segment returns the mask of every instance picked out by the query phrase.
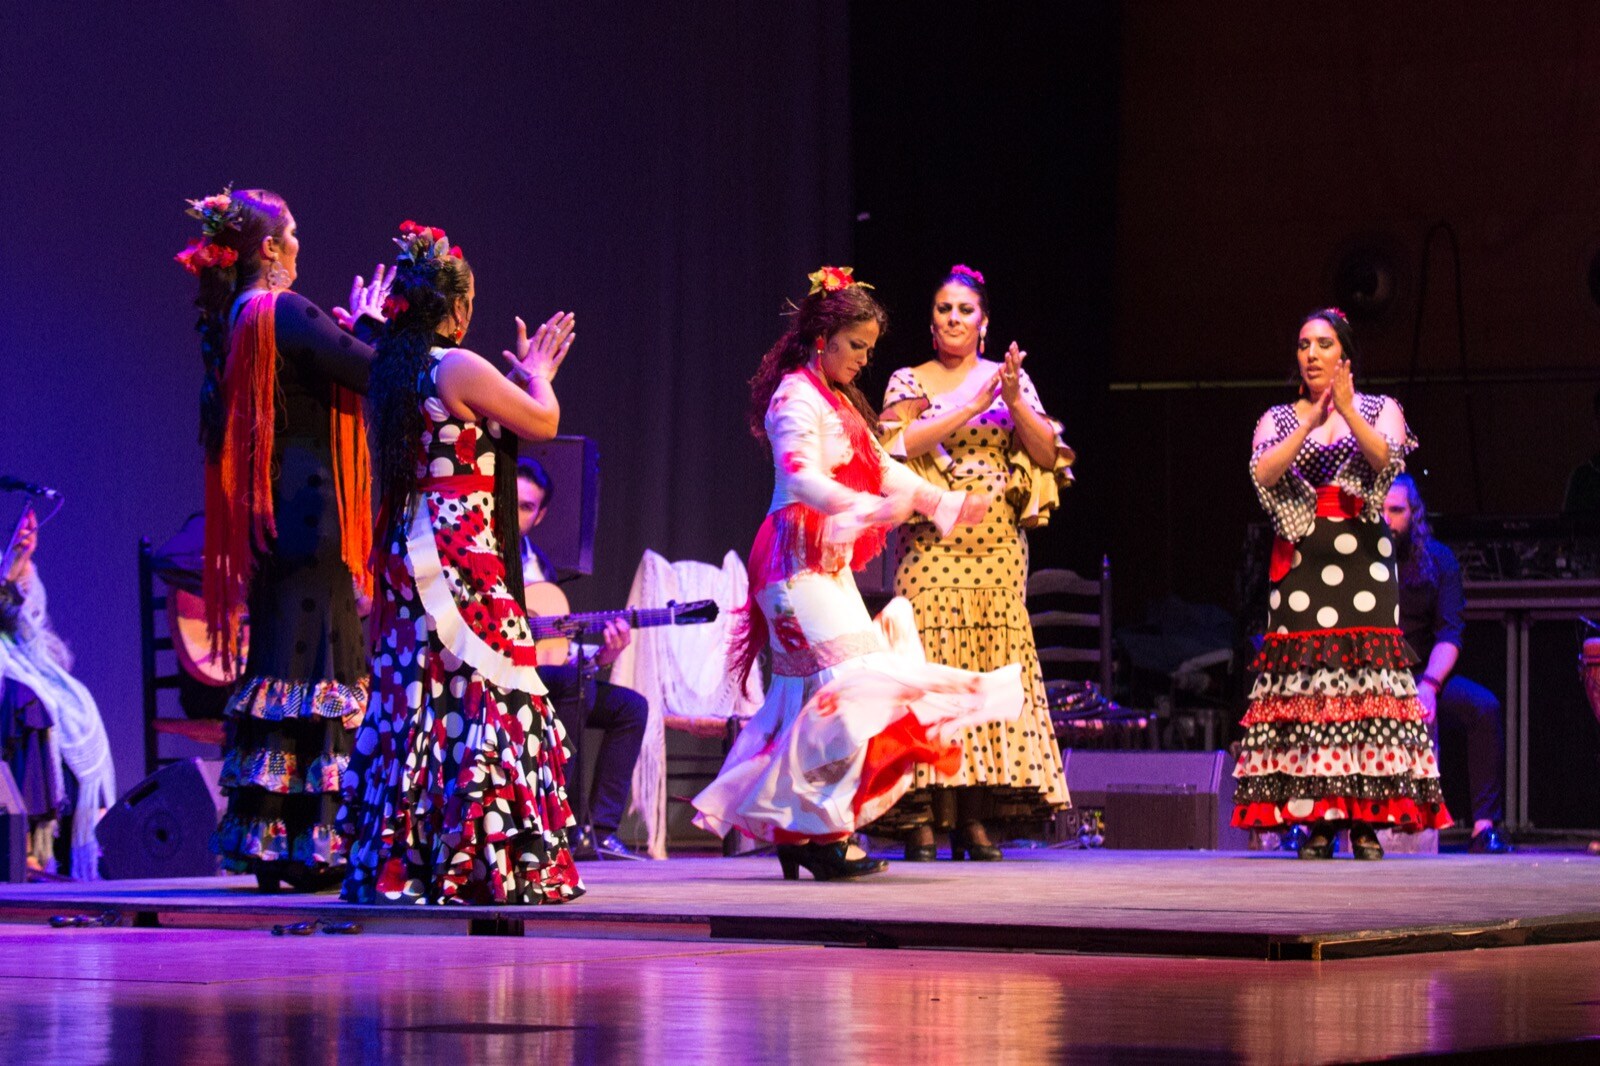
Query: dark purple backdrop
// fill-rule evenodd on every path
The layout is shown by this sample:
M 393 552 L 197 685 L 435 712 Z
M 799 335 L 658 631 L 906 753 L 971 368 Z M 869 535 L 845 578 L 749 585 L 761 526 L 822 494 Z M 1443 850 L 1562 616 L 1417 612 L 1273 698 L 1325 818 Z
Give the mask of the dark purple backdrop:
M 446 227 L 476 266 L 480 295 L 470 345 L 495 351 L 509 342 L 513 313 L 531 319 L 559 308 L 578 312 L 578 342 L 560 380 L 564 430 L 599 440 L 604 480 L 596 575 L 572 589 L 578 607 L 620 605 L 642 550 L 717 560 L 729 547 L 744 553 L 771 491 L 764 459 L 741 431 L 746 377 L 781 326 L 780 304 L 820 262 L 848 260 L 847 37 L 839 8 L 823 3 L 675 5 L 527 4 L 499 16 L 442 4 L 182 3 L 144 7 L 98 2 L 66 9 L 24 4 L 5 15 L 6 62 L 0 70 L 1 320 L 5 322 L 0 470 L 62 487 L 70 502 L 43 534 L 39 560 L 57 625 L 78 654 L 78 673 L 100 700 L 125 788 L 141 776 L 135 550 L 140 534 L 164 538 L 200 503 L 200 456 L 195 440 L 198 363 L 189 277 L 170 259 L 196 231 L 182 202 L 233 182 L 270 187 L 287 197 L 301 226 L 301 292 L 327 306 L 343 301 L 351 275 L 394 253 L 388 237 L 405 217 Z

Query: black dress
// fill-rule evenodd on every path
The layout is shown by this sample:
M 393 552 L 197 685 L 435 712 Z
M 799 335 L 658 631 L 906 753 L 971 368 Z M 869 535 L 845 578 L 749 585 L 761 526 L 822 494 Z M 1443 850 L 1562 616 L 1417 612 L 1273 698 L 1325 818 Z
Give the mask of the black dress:
M 250 643 L 245 672 L 226 710 L 228 733 L 221 784 L 228 795 L 228 809 L 211 844 L 228 869 L 245 873 L 261 862 L 297 861 L 315 870 L 346 862 L 347 844 L 335 826 L 342 777 L 367 703 L 368 667 L 353 578 L 341 555 L 341 523 L 335 490 L 330 426 L 335 383 L 365 394 L 373 349 L 341 328 L 328 315 L 296 293 L 284 292 L 278 297 L 274 319 L 278 360 L 273 495 L 277 533 L 270 552 L 259 555 L 249 597 Z

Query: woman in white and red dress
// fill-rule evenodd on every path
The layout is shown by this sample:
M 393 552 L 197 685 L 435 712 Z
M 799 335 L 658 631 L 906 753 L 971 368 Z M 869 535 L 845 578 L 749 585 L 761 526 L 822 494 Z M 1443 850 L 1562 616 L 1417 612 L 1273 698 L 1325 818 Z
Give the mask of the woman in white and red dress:
M 697 825 L 722 835 L 736 828 L 755 838 L 776 843 L 784 877 L 795 880 L 802 865 L 818 880 L 852 878 L 881 871 L 887 865 L 847 848 L 848 834 L 888 810 L 909 786 L 915 763 L 949 764 L 960 759 L 959 735 L 970 725 L 1017 718 L 1024 702 L 1019 665 L 979 674 L 925 662 L 909 603 L 896 599 L 875 622 L 868 614 L 851 574 L 882 549 L 886 532 L 915 512 L 928 516 L 942 532 L 981 520 L 989 503 L 981 496 L 938 490 L 890 459 L 869 429 L 877 417 L 854 384 L 885 326 L 886 313 L 846 268 L 825 267 L 811 276 L 812 290 L 797 309 L 794 325 L 765 356 L 753 382 L 752 433 L 771 447 L 776 483 L 771 507 L 751 549 L 747 626 L 733 667 L 741 683 L 764 647 L 769 651 L 771 680 L 763 705 L 742 730 L 716 780 L 695 798 Z
M 477 354 L 459 347 L 471 317 L 475 289 L 470 268 L 441 231 L 405 223 L 386 328 L 377 348 L 370 391 L 377 469 L 382 495 L 371 700 L 345 783 L 345 821 L 352 840 L 344 898 L 354 902 L 509 904 L 562 902 L 584 891 L 565 838 L 572 819 L 565 792 L 563 736 L 535 670 L 535 648 L 523 608 L 507 584 L 505 555 L 516 548 L 516 527 L 502 528 L 495 497 L 497 442 L 504 431 L 540 441 L 556 434 L 560 411 L 550 382 L 572 343 L 573 316 L 557 315 L 539 329 L 531 345 L 518 321 L 518 345 L 509 379 Z
M 1356 393 L 1352 380 L 1353 336 L 1344 314 L 1328 307 L 1304 319 L 1297 344 L 1302 393 L 1297 402 L 1270 408 L 1256 426 L 1250 468 L 1258 494 L 1278 533 L 1272 557 L 1268 631 L 1252 669 L 1259 674 L 1246 715 L 1233 824 L 1246 828 L 1309 827 L 1301 858 L 1329 858 L 1336 832 L 1348 826 L 1356 859 L 1382 858 L 1375 828 L 1415 830 L 1448 826 L 1435 758 L 1409 666 L 1417 660 L 1400 633 L 1395 551 L 1382 509 L 1387 491 L 1416 442 L 1397 403 L 1389 397 Z

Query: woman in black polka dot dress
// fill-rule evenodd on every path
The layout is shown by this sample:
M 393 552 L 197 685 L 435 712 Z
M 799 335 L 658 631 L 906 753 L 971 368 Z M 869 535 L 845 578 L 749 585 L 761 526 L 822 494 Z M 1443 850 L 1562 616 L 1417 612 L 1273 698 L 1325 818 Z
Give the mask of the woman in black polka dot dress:
M 506 582 L 508 545 L 516 545 L 515 529 L 496 528 L 496 442 L 506 429 L 525 439 L 549 439 L 557 430 L 559 410 L 550 382 L 571 344 L 572 316 L 556 316 L 540 328 L 531 346 L 521 326 L 511 379 L 459 344 L 470 320 L 474 291 L 471 270 L 439 229 L 403 225 L 389 326 L 378 346 L 371 392 L 380 489 L 379 593 L 375 602 L 372 699 L 344 785 L 352 854 L 343 896 L 356 903 L 554 904 L 584 891 L 566 841 L 572 818 L 564 788 L 564 738 L 535 669 L 536 650 L 523 608 Z
M 228 732 L 220 781 L 229 803 L 210 845 L 230 871 L 255 873 L 262 891 L 278 891 L 283 880 L 307 889 L 341 875 L 347 845 L 335 825 L 341 776 L 367 702 L 367 667 L 356 595 L 370 587 L 370 468 L 360 410 L 374 351 L 339 323 L 369 337 L 376 331 L 383 271 L 366 287 L 357 280 L 351 309 L 328 314 L 294 291 L 300 243 L 295 219 L 283 199 L 265 189 L 231 190 L 191 203 L 191 215 L 201 220 L 203 235 L 178 257 L 199 282 L 200 333 L 207 372 L 201 399 L 201 436 L 207 457 L 204 587 L 208 624 L 224 643 L 221 662 L 233 655 L 232 638 L 248 607 L 250 637 L 244 669 L 225 709 Z
M 951 829 L 952 858 L 1000 859 L 988 829 L 1031 831 L 1069 801 L 1060 753 L 1050 722 L 1041 669 L 1024 599 L 1027 568 L 1026 529 L 1045 525 L 1070 477 L 1073 454 L 1060 438 L 1060 426 L 1048 418 L 1021 363 L 1025 355 L 1013 343 L 1001 363 L 981 358 L 989 317 L 983 275 L 965 266 L 952 267 L 935 295 L 931 328 L 937 358 L 893 373 L 885 394 L 884 441 L 891 454 L 905 457 L 908 467 L 938 487 L 984 493 L 995 501 L 982 524 L 960 527 L 946 540 L 927 521 L 912 521 L 896 537 L 895 593 L 910 600 L 929 661 L 980 672 L 1020 663 L 1027 700 L 1019 720 L 970 728 L 963 739 L 961 764 L 952 770 L 918 764 L 913 789 L 873 830 L 905 836 L 907 860 L 924 861 L 935 858 L 934 828 Z
M 1278 533 L 1272 556 L 1268 631 L 1252 669 L 1259 674 L 1247 709 L 1233 823 L 1245 828 L 1311 827 L 1301 858 L 1327 858 L 1334 834 L 1348 826 L 1356 858 L 1382 858 L 1375 827 L 1410 830 L 1447 827 L 1436 763 L 1409 667 L 1415 660 L 1398 627 L 1398 593 L 1393 544 L 1381 510 L 1386 493 L 1416 443 L 1394 399 L 1355 392 L 1352 378 L 1353 340 L 1348 322 L 1336 308 L 1311 313 L 1302 324 L 1299 342 L 1300 400 L 1271 408 L 1256 426 L 1250 469 L 1257 492 Z

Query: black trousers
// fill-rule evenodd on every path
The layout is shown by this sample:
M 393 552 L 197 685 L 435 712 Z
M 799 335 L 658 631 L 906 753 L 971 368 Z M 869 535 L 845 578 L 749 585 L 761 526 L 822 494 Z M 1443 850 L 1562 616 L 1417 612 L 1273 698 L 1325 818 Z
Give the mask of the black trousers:
M 1438 693 L 1436 721 L 1434 727 L 1436 746 L 1439 732 L 1464 735 L 1467 754 L 1467 777 L 1470 790 L 1473 820 L 1488 820 L 1498 824 L 1504 820 L 1503 776 L 1505 764 L 1505 733 L 1503 709 L 1500 701 L 1490 690 L 1464 677 L 1452 675 Z
M 593 687 L 593 700 L 586 705 L 580 696 L 580 678 L 577 666 L 538 667 L 538 672 L 549 691 L 549 699 L 568 736 L 575 757 L 567 764 L 567 794 L 578 824 L 592 824 L 598 839 L 617 831 L 629 798 L 633 770 L 641 747 L 648 716 L 648 702 L 639 692 L 598 680 Z M 596 756 L 593 786 L 587 793 L 583 786 L 583 730 L 596 729 L 604 733 Z

